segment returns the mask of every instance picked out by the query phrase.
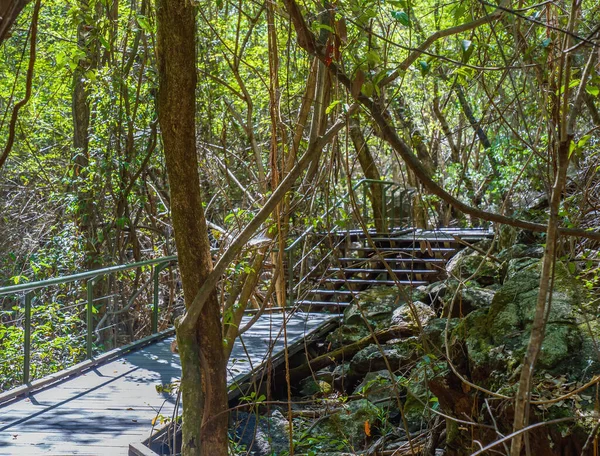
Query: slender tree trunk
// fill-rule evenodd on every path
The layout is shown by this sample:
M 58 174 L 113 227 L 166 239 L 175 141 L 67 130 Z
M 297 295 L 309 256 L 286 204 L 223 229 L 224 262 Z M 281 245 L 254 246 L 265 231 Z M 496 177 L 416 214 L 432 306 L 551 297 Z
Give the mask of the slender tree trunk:
M 367 144 L 357 115 L 350 120 L 350 136 L 357 153 L 358 159 L 366 179 L 381 180 L 380 174 L 371 152 Z M 387 230 L 383 214 L 383 194 L 381 185 L 373 184 L 369 184 L 370 191 L 369 196 L 372 206 L 375 226 L 378 232 L 382 233 Z
M 157 0 L 157 35 L 159 70 L 159 82 L 158 109 L 171 193 L 171 209 L 186 305 L 188 309 L 203 283 L 212 270 L 212 262 L 206 222 L 201 199 L 195 136 L 195 119 L 196 60 L 195 49 L 196 33 L 195 10 L 193 4 L 185 0 Z M 226 412 L 227 406 L 226 361 L 223 348 L 219 304 L 216 292 L 213 288 L 199 316 L 193 323 L 183 329 L 178 325 L 177 337 L 182 366 L 183 432 L 183 455 L 226 455 L 228 446 L 227 431 L 228 416 Z
M 73 78 L 72 107 L 74 162 L 74 177 L 78 180 L 74 187 L 77 192 L 78 206 L 76 217 L 76 223 L 80 232 L 85 238 L 86 269 L 92 269 L 100 265 L 96 230 L 96 213 L 93 202 L 94 198 L 93 183 L 87 182 L 87 178 L 89 162 L 89 133 L 91 114 L 86 73 L 98 69 L 98 56 L 95 41 L 98 32 L 94 30 L 94 26 L 83 21 L 78 24 L 77 31 L 78 48 L 86 55 L 80 59 L 74 71 Z M 78 7 L 88 16 L 97 17 L 97 9 L 91 10 L 88 0 L 81 0 Z

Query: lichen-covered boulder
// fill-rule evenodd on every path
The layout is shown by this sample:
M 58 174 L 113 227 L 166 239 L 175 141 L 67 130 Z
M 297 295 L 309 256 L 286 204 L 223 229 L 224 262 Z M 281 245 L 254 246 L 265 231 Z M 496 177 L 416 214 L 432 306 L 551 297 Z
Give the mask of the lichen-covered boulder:
M 388 320 L 391 316 L 393 310 L 405 303 L 404 297 L 400 295 L 397 289 L 393 287 L 376 287 L 360 293 L 346 309 L 344 312 L 344 325 L 363 325 L 365 317 L 370 324 L 375 326 L 382 321 Z
M 450 335 L 459 323 L 459 318 L 453 318 L 448 322 L 448 318 L 434 318 L 428 322 L 423 331 L 424 336 L 427 343 L 427 350 L 431 352 L 437 352 L 444 353 L 446 326 Z
M 447 317 L 456 318 L 465 316 L 475 310 L 488 307 L 491 305 L 495 292 L 493 289 L 474 286 L 455 286 L 447 292 L 442 300 L 443 305 L 442 312 L 442 317 Z
M 365 432 L 365 422 L 369 423 L 370 433 L 374 431 L 378 423 L 378 418 L 381 412 L 379 408 L 366 399 L 362 399 L 346 403 L 342 407 L 319 422 L 311 429 L 309 435 L 304 436 L 297 445 L 299 453 L 305 449 L 314 451 L 317 447 L 321 454 L 328 451 L 344 451 L 353 452 L 357 449 L 364 448 L 365 444 L 369 437 Z
M 332 392 L 332 387 L 330 383 L 324 380 L 316 378 L 311 377 L 307 377 L 300 382 L 300 394 L 303 396 L 314 396 L 320 394 L 328 394 Z
M 490 257 L 488 257 L 477 251 L 468 248 L 461 251 L 452 258 L 448 263 L 446 268 L 449 276 L 464 281 L 470 280 L 476 282 L 483 287 L 501 282 L 502 264 Z
M 397 404 L 400 396 L 405 395 L 405 388 L 399 385 L 395 375 L 391 374 L 388 370 L 381 370 L 379 371 L 369 372 L 358 386 L 354 390 L 353 395 L 361 395 L 365 398 L 381 407 Z
M 410 432 L 413 432 L 425 429 L 433 414 L 432 409 L 438 409 L 437 399 L 430 390 L 428 384 L 431 378 L 439 376 L 446 371 L 446 366 L 445 362 L 434 359 L 429 355 L 425 355 L 418 360 L 416 368 L 411 371 L 409 378 L 404 381 L 406 388 L 406 398 L 403 410 L 406 421 Z
M 359 293 L 344 313 L 343 324 L 327 336 L 327 341 L 335 348 L 356 342 L 371 334 L 368 325 L 375 330 L 390 328 L 394 310 L 406 304 L 407 300 L 415 301 L 424 296 L 423 292 L 419 292 L 408 287 L 400 290 L 396 287 L 376 287 Z
M 453 340 L 464 342 L 469 355 L 473 379 L 494 383 L 494 376 L 505 377 L 517 368 L 521 361 L 528 344 L 539 288 L 541 261 L 527 263 L 507 279 L 503 285 L 495 294 L 489 309 L 481 309 L 468 315 L 453 332 Z M 581 286 L 569 273 L 566 267 L 558 261 L 556 267 L 551 309 L 547 321 L 546 335 L 538 361 L 538 367 L 545 369 L 553 369 L 562 364 L 569 363 L 580 351 L 584 335 L 577 325 L 577 311 L 581 302 L 583 291 Z
M 539 245 L 515 244 L 511 246 L 500 251 L 496 256 L 499 260 L 504 261 L 508 261 L 513 259 L 526 258 L 533 258 L 540 259 L 543 257 L 544 251 L 543 247 Z
M 366 347 L 355 354 L 350 363 L 351 376 L 363 376 L 369 372 L 387 369 L 388 364 L 394 372 L 414 360 L 415 347 L 415 343 L 407 340 L 400 343 L 380 346 L 374 344 Z
M 416 301 L 411 304 L 406 303 L 394 310 L 392 314 L 391 321 L 391 325 L 398 325 L 416 329 L 421 328 L 428 323 L 428 321 L 435 317 L 435 313 L 431 307 L 420 301 Z

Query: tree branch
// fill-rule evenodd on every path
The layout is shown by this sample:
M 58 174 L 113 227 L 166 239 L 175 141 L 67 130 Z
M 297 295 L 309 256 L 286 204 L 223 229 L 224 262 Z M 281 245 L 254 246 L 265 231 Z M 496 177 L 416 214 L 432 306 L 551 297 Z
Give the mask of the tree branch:
M 23 99 L 16 103 L 13 109 L 11 120 L 9 127 L 9 136 L 4 150 L 0 158 L 0 169 L 3 166 L 13 146 L 16 133 L 16 126 L 19 110 L 28 103 L 31 96 L 33 75 L 36 58 L 36 44 L 38 20 L 41 0 L 37 0 L 33 12 L 31 28 L 31 39 L 29 61 L 28 69 L 26 79 L 26 91 L 25 96 Z
M 432 179 L 406 142 L 398 136 L 395 130 L 388 122 L 380 106 L 361 92 L 356 96 L 356 100 L 368 110 L 371 116 L 380 129 L 381 137 L 386 140 L 430 193 L 437 196 L 457 210 L 476 218 L 537 232 L 546 232 L 547 226 L 543 224 L 534 223 L 489 212 L 472 207 L 451 195 Z M 325 56 L 316 46 L 314 36 L 307 26 L 303 18 L 296 17 L 300 12 L 294 0 L 284 0 L 285 5 L 295 27 L 298 38 L 298 42 L 304 49 L 325 62 Z M 565 235 L 600 240 L 600 231 L 589 231 L 584 229 L 560 228 L 560 234 Z M 352 93 L 352 82 L 335 63 L 331 62 L 328 67 L 333 76 Z M 308 43 L 305 48 L 302 43 Z
M 263 207 L 238 235 L 218 261 L 193 300 L 186 313 L 177 324 L 177 331 L 192 332 L 203 308 L 211 292 L 216 286 L 220 278 L 236 255 L 240 252 L 253 235 L 267 219 L 300 175 L 310 163 L 327 144 L 332 141 L 341 128 L 346 125 L 347 117 L 353 114 L 358 109 L 356 103 L 348 109 L 346 113 L 334 123 L 326 133 L 310 145 L 307 151 L 286 177 L 282 181 L 272 194 Z

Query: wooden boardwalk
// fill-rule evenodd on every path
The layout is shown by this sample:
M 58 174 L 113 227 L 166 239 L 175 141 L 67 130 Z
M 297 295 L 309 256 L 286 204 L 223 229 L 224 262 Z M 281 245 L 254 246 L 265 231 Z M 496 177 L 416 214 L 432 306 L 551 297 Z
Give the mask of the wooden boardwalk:
M 171 337 L 151 344 L 111 362 L 97 366 L 82 374 L 31 394 L 27 397 L 0 405 L 0 455 L 85 455 L 100 456 L 127 455 L 129 444 L 143 441 L 150 436 L 153 420 L 159 412 L 165 416 L 171 416 L 174 410 L 175 396 L 156 391 L 156 385 L 169 384 L 180 377 L 179 356 L 170 352 Z M 229 364 L 229 383 L 239 380 L 264 363 L 267 358 L 283 351 L 282 314 L 275 313 L 262 315 L 254 326 L 242 336 L 243 344 L 237 340 Z M 296 343 L 334 318 L 330 315 L 298 313 L 290 317 L 287 323 L 288 346 Z

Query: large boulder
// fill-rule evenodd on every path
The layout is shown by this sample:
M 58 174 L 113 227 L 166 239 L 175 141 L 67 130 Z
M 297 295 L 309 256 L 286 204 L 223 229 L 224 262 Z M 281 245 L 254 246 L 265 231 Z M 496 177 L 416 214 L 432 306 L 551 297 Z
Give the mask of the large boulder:
M 453 338 L 466 346 L 471 363 L 472 377 L 487 383 L 494 382 L 494 377 L 499 376 L 502 380 L 519 366 L 529 341 L 530 332 L 538 296 L 541 267 L 541 261 L 523 261 L 523 259 L 514 259 L 511 273 L 503 285 L 495 294 L 489 309 L 483 308 L 468 315 L 454 331 Z M 580 352 L 584 336 L 577 323 L 577 310 L 580 306 L 583 293 L 581 285 L 571 277 L 566 267 L 558 261 L 555 270 L 554 287 L 550 312 L 547 318 L 546 334 L 537 365 L 544 369 L 554 369 L 572 362 L 574 356 Z
M 327 341 L 335 348 L 356 342 L 370 334 L 368 326 L 377 331 L 391 327 L 393 314 L 396 309 L 405 305 L 408 300 L 416 301 L 425 295 L 408 287 L 400 290 L 396 287 L 375 287 L 359 293 L 344 312 L 343 324 L 327 336 Z
M 232 425 L 235 436 L 233 440 L 235 444 L 244 449 L 244 454 L 255 456 L 269 456 L 275 454 L 280 454 L 289 451 L 289 425 L 288 421 L 279 410 L 276 410 L 268 417 L 261 416 L 254 413 L 238 412 L 232 415 Z
M 501 282 L 502 274 L 502 263 L 493 257 L 487 256 L 477 251 L 470 248 L 466 248 L 455 255 L 448 263 L 446 268 L 449 276 L 462 281 L 473 281 L 482 287 L 492 285 Z M 489 242 L 477 243 L 480 250 L 485 252 L 489 246 Z
M 308 396 L 323 395 L 328 394 L 332 392 L 332 387 L 330 383 L 325 380 L 321 379 L 317 377 L 307 377 L 300 382 L 300 395 L 305 397 Z
M 414 329 L 419 329 L 426 325 L 431 319 L 435 317 L 435 313 L 431 307 L 420 301 L 416 301 L 411 304 L 406 303 L 394 310 L 392 314 L 391 321 L 391 325 L 405 326 Z
M 369 372 L 358 386 L 354 390 L 353 394 L 362 396 L 379 407 L 392 406 L 398 403 L 398 395 L 405 395 L 405 388 L 400 385 L 395 375 L 391 374 L 388 370 L 381 370 L 379 371 Z
M 365 375 L 369 372 L 378 371 L 388 368 L 388 364 L 393 372 L 405 366 L 414 360 L 416 341 L 407 340 L 400 343 L 380 346 L 375 344 L 366 347 L 355 354 L 350 363 L 350 376 L 361 377 Z
M 325 452 L 355 452 L 355 450 L 364 448 L 365 444 L 369 437 L 365 431 L 365 423 L 369 422 L 369 429 L 375 429 L 378 423 L 378 419 L 381 412 L 379 408 L 366 399 L 360 399 L 345 404 L 339 409 L 318 422 L 310 428 L 310 432 L 302 437 L 297 445 L 297 450 L 303 454 L 306 450 Z

